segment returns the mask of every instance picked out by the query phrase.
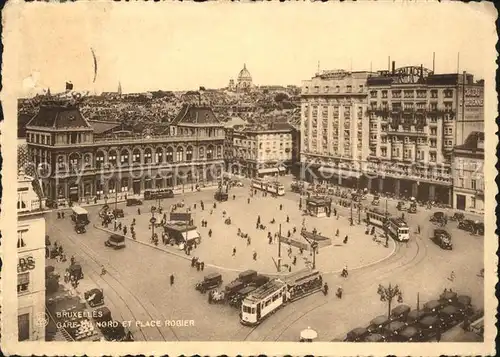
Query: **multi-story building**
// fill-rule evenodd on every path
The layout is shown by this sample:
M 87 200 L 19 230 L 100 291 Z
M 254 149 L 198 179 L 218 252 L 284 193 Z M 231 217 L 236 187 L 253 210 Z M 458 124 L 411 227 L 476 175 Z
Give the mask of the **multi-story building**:
M 368 155 L 368 121 L 366 116 L 367 106 L 367 82 L 370 72 L 347 72 L 339 69 L 338 71 L 325 71 L 304 82 L 302 87 L 301 140 L 300 158 L 303 168 L 302 176 L 309 181 L 321 181 L 330 179 L 347 181 L 346 184 L 353 184 L 355 179 L 360 176 L 361 163 L 365 161 Z
M 233 145 L 235 161 L 230 169 L 231 173 L 242 175 L 248 177 L 257 177 L 283 175 L 290 172 L 292 163 L 292 153 L 293 145 L 292 136 L 293 128 L 287 124 L 262 127 L 247 127 L 241 130 L 236 130 L 233 135 L 234 141 Z
M 408 67 L 396 68 L 393 61 L 391 71 L 382 71 L 367 80 L 369 91 L 369 149 L 368 164 L 362 169 L 372 178 L 368 180 L 368 188 L 381 192 L 392 192 L 406 196 L 412 196 L 424 200 L 436 200 L 451 204 L 452 177 L 451 172 L 451 156 L 454 145 L 464 142 L 463 136 L 475 129 L 481 129 L 483 118 L 482 102 L 484 81 L 475 82 L 471 74 L 435 74 L 431 71 L 422 67 Z
M 196 183 L 215 183 L 222 172 L 223 166 L 224 126 L 208 107 L 185 105 L 171 122 L 158 131 L 142 130 L 127 127 L 119 123 L 89 121 L 80 114 L 77 104 L 59 100 L 48 100 L 40 106 L 40 110 L 27 125 L 26 138 L 30 160 L 38 167 L 42 178 L 43 192 L 52 200 L 73 201 L 90 200 L 119 192 L 131 194 L 140 194 L 146 189 L 190 185 L 192 189 Z
M 45 231 L 44 204 L 39 187 L 38 181 L 27 175 L 21 169 L 18 176 L 17 198 L 17 238 L 18 260 L 17 271 L 18 315 L 18 341 L 33 340 L 45 340 L 45 326 L 42 322 L 45 315 Z
M 472 132 L 462 145 L 455 146 L 453 150 L 453 207 L 457 209 L 478 212 L 484 212 L 484 132 Z

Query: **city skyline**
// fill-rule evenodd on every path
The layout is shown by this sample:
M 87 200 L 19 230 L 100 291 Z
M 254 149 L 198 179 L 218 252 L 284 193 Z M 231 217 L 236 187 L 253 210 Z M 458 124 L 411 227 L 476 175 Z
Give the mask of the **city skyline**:
M 72 7 L 67 9 L 54 22 L 50 6 L 40 17 L 35 8 L 25 10 L 21 22 L 23 44 L 18 65 L 20 97 L 30 95 L 30 87 L 35 87 L 34 94 L 48 88 L 53 92 L 63 91 L 66 80 L 73 82 L 75 90 L 95 92 L 116 91 L 120 82 L 124 93 L 164 90 L 192 90 L 203 86 L 207 88 L 222 88 L 227 86 L 230 79 L 235 79 L 245 63 L 256 85 L 299 85 L 314 75 L 319 66 L 321 70 L 341 69 L 357 71 L 382 70 L 388 69 L 389 56 L 399 66 L 423 66 L 432 70 L 434 51 L 436 73 L 452 73 L 467 71 L 479 79 L 485 78 L 484 64 L 478 58 L 489 58 L 483 38 L 475 34 L 489 31 L 490 24 L 483 21 L 473 12 L 458 12 L 456 7 L 424 5 L 412 13 L 412 6 L 386 6 L 379 4 L 370 11 L 356 13 L 354 8 L 332 6 L 332 10 L 319 13 L 309 5 L 280 8 L 281 26 L 276 28 L 272 16 L 249 4 L 231 8 L 230 17 L 225 4 L 214 4 L 200 8 L 185 4 L 179 6 L 170 4 L 170 12 L 166 14 L 141 7 L 136 8 L 148 21 L 136 22 L 132 31 L 123 24 L 128 12 L 118 8 L 107 12 L 104 4 L 99 15 L 89 22 L 86 13 L 96 14 L 95 8 Z M 466 31 L 459 25 L 464 22 L 473 23 L 478 31 L 473 34 Z M 57 57 L 47 58 L 50 48 L 65 48 Z M 372 27 L 370 22 L 380 14 L 384 16 L 384 23 Z M 248 32 L 249 25 L 258 17 L 260 23 L 259 29 Z M 97 58 L 97 76 L 94 84 L 94 66 L 92 50 Z M 332 22 L 332 15 L 340 12 L 344 15 Z M 341 36 L 316 36 L 319 32 Z M 40 26 L 50 18 L 51 27 Z M 427 25 L 414 31 L 420 22 Z M 190 26 L 191 21 L 196 22 L 196 27 Z M 354 16 L 356 27 L 352 26 Z M 42 36 L 45 41 L 37 41 Z M 292 45 L 299 42 L 302 46 Z

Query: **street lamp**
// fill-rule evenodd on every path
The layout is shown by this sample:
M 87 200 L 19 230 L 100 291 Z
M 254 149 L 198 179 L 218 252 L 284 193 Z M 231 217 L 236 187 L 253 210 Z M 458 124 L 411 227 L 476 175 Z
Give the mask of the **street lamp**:
M 152 242 L 154 242 L 155 229 L 156 217 L 155 219 L 154 214 L 155 210 L 153 208 L 151 212 L 152 216 L 150 220 L 152 232 L 151 239 Z
M 281 233 L 281 224 L 279 224 L 279 228 L 278 245 L 278 272 L 280 271 L 281 267 Z
M 402 293 L 398 285 L 392 286 L 392 284 L 388 284 L 390 285 L 387 287 L 380 285 L 379 285 L 377 292 L 377 294 L 379 294 L 381 302 L 388 302 L 388 317 L 390 317 L 391 312 L 391 308 L 392 302 L 395 297 L 397 297 L 397 301 L 398 303 L 402 303 L 403 302 Z
M 351 195 L 350 213 L 350 226 L 351 226 L 355 225 L 353 223 L 353 199 Z

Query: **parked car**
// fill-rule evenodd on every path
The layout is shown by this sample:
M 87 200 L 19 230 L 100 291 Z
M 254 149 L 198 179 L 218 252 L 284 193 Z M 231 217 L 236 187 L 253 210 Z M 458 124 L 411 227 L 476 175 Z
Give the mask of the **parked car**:
M 372 333 L 374 334 L 369 334 L 369 335 L 365 337 L 363 342 L 385 342 L 385 338 L 383 335 L 376 333 Z
M 411 310 L 411 308 L 407 305 L 401 304 L 392 309 L 391 314 L 391 320 L 399 320 L 403 321 L 406 320 L 407 316 Z
M 222 277 L 220 273 L 213 273 L 205 276 L 203 281 L 199 283 L 196 284 L 195 289 L 203 293 L 204 293 L 209 290 L 213 289 L 220 286 L 222 283 Z
M 446 305 L 446 303 L 438 300 L 432 300 L 424 304 L 424 310 L 428 312 L 433 315 L 438 313 L 441 308 Z
M 430 313 L 421 309 L 420 310 L 416 310 L 416 309 L 409 312 L 406 318 L 406 325 L 412 325 L 416 323 L 421 319 L 426 316 L 430 315 Z
M 443 249 L 448 250 L 452 250 L 453 246 L 451 240 L 451 236 L 446 230 L 440 229 L 436 229 L 435 228 L 433 237 L 431 239 L 433 242 Z
M 454 304 L 461 312 L 461 313 L 465 315 L 469 315 L 473 313 L 473 309 L 471 303 L 471 297 L 470 297 L 466 295 L 459 295 L 454 303 Z
M 228 201 L 228 199 L 229 195 L 226 193 L 221 191 L 217 191 L 214 195 L 214 199 L 219 202 Z
M 397 209 L 400 211 L 406 211 L 408 208 L 405 202 L 403 201 L 399 201 L 397 205 Z
M 440 223 L 444 221 L 445 220 L 445 216 L 444 212 L 438 211 L 439 212 L 434 212 L 430 219 L 431 222 L 436 223 Z
M 143 201 L 139 199 L 133 198 L 128 198 L 126 202 L 126 206 L 130 206 L 143 205 Z
M 114 217 L 118 218 L 122 218 L 124 217 L 124 213 L 123 209 L 120 209 L 116 208 L 118 209 L 113 209 L 112 214 L 113 212 Z
M 343 342 L 362 342 L 369 334 L 368 329 L 359 327 L 354 329 L 347 333 L 346 337 Z
M 377 333 L 382 331 L 386 325 L 390 322 L 389 318 L 385 315 L 381 315 L 371 320 L 370 324 L 367 329 L 369 333 Z
M 406 326 L 405 322 L 399 321 L 393 321 L 386 325 L 385 327 L 386 339 L 391 342 L 397 342 L 399 339 L 399 334 Z
M 464 317 L 458 308 L 452 305 L 448 305 L 439 311 L 439 316 L 441 320 L 441 326 L 448 328 L 452 327 L 463 321 L 463 317 Z
M 421 339 L 421 332 L 419 328 L 414 326 L 406 326 L 399 334 L 399 342 L 419 342 Z
M 455 304 L 455 303 L 457 300 L 457 293 L 452 291 L 446 290 L 440 295 L 440 296 L 439 300 L 446 304 Z
M 459 212 L 456 212 L 451 218 L 450 216 L 450 220 L 454 221 L 458 221 L 458 222 L 462 221 L 465 217 L 463 213 Z
M 484 235 L 484 224 L 483 222 L 475 221 L 469 219 L 465 219 L 461 221 L 460 221 L 458 225 L 458 228 L 469 232 L 475 234 Z
M 429 315 L 424 317 L 418 322 L 417 327 L 421 328 L 422 340 L 427 341 L 435 337 L 438 331 L 441 330 L 441 323 L 440 319 L 436 316 Z

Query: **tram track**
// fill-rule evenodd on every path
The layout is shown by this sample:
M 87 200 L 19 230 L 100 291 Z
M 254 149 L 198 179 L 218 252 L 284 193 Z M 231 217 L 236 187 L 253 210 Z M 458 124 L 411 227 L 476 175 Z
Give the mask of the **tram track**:
M 91 270 L 107 284 L 104 288 L 110 288 L 120 300 L 135 321 L 146 321 L 137 317 L 143 315 L 147 316 L 147 320 L 154 321 L 158 319 L 158 316 L 154 317 L 151 314 L 138 297 L 119 281 L 116 276 L 117 270 L 113 265 L 108 262 L 106 269 L 107 271 L 105 275 L 101 276 L 101 271 L 100 270 L 103 265 L 97 259 L 98 254 L 91 248 L 82 242 L 77 240 L 67 233 L 65 237 L 74 247 L 79 248 L 77 251 L 86 255 L 88 259 L 83 258 L 88 262 L 89 260 L 98 266 L 97 270 L 90 264 L 88 264 Z M 129 303 L 125 299 L 124 295 L 129 295 L 136 306 L 140 307 L 142 311 L 138 312 L 133 310 Z M 158 340 L 155 338 L 147 338 L 150 337 L 154 337 L 146 333 L 144 328 L 140 326 L 136 326 L 143 336 L 145 341 L 150 340 Z M 160 336 L 165 341 L 169 340 L 164 334 L 160 327 L 157 326 L 149 328 L 157 331 L 156 337 Z M 168 326 L 169 330 L 178 342 L 179 339 L 172 327 Z M 96 281 L 93 281 L 102 288 L 104 287 Z M 59 228 L 55 228 L 59 230 L 64 236 L 64 232 Z

